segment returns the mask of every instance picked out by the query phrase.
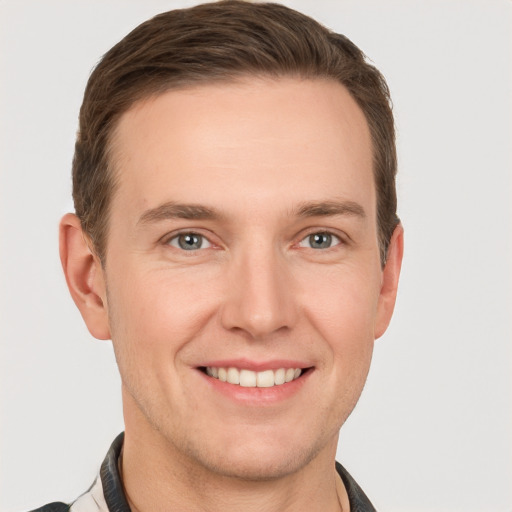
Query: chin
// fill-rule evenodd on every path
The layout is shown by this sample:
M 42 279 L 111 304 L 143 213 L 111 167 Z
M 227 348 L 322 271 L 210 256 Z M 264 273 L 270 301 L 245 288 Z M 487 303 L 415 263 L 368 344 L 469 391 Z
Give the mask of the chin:
M 224 477 L 255 481 L 266 481 L 279 479 L 294 473 L 306 465 L 313 457 L 313 455 L 308 457 L 305 453 L 288 453 L 284 456 L 281 454 L 267 454 L 250 450 L 246 452 L 238 454 L 230 454 L 230 456 L 202 458 L 202 460 L 197 461 L 206 469 L 210 472 Z
M 280 479 L 296 472 L 310 463 L 324 447 L 318 440 L 290 439 L 289 434 L 285 440 L 280 436 L 273 436 L 268 431 L 267 434 L 249 439 L 245 436 L 239 436 L 233 435 L 228 439 L 221 440 L 209 438 L 207 442 L 191 445 L 189 440 L 188 446 L 181 446 L 182 453 L 189 459 L 194 466 L 201 467 L 208 472 L 229 478 L 254 481 L 264 481 Z

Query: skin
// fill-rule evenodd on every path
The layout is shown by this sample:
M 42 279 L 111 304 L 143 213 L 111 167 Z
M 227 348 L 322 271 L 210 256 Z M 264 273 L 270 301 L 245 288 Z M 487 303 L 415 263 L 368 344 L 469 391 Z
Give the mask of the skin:
M 399 225 L 392 238 L 386 264 L 382 269 L 379 254 L 370 133 L 364 116 L 343 86 L 329 80 L 255 79 L 171 91 L 136 104 L 121 117 L 114 136 L 113 153 L 120 184 L 112 202 L 105 268 L 100 264 L 76 217 L 68 213 L 61 222 L 61 256 L 70 291 L 91 333 L 102 340 L 112 338 L 123 384 L 123 401 L 126 429 L 122 468 L 125 487 L 133 509 L 160 511 L 171 509 L 221 511 L 228 509 L 260 510 L 349 510 L 346 493 L 333 469 L 339 430 L 360 397 L 370 364 L 374 341 L 385 332 L 393 311 L 402 256 L 403 232 Z M 241 366 L 294 364 L 310 368 L 286 393 L 281 389 L 235 391 L 227 384 L 221 389 L 197 367 L 227 360 Z M 180 248 L 178 235 L 192 232 L 203 237 L 203 247 L 189 252 Z M 331 233 L 331 244 L 323 248 L 312 247 L 310 235 Z M 176 204 L 194 205 L 196 218 L 176 218 Z

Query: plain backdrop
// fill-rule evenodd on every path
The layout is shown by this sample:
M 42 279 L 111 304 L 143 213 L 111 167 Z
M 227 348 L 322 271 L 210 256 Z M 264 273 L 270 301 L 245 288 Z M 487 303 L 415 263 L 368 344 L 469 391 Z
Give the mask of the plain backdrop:
M 399 154 L 399 212 L 406 230 L 406 253 L 396 313 L 388 333 L 377 342 L 371 374 L 361 400 L 342 430 L 338 456 L 381 511 L 512 512 L 512 160 L 511 156 L 512 124 L 512 2 L 508 0 L 311 0 L 283 2 L 314 17 L 357 43 L 387 77 L 395 105 Z M 7 512 L 25 511 L 53 500 L 71 501 L 89 487 L 114 436 L 123 429 L 119 379 L 110 342 L 92 340 L 68 294 L 58 260 L 57 227 L 61 214 L 72 209 L 70 170 L 79 106 L 88 74 L 103 53 L 135 26 L 158 12 L 195 3 L 163 0 L 77 1 L 4 0 L 0 5 L 0 403 L 1 407 L 0 510 Z

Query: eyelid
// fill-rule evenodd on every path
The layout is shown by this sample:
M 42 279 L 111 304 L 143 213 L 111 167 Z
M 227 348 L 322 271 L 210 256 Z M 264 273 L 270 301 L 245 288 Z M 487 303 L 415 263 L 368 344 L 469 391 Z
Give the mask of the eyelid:
M 179 250 L 183 250 L 192 252 L 210 248 L 212 245 L 210 241 L 204 236 L 200 234 L 194 233 L 182 233 L 170 238 L 167 242 L 167 244 Z M 183 235 L 193 235 L 193 236 L 201 239 L 200 247 L 194 249 L 190 248 L 191 249 L 185 249 L 179 246 L 179 238 Z M 173 242 L 176 241 L 176 244 Z
M 164 245 L 167 245 L 182 251 L 185 251 L 180 248 L 170 244 L 172 240 L 177 238 L 182 235 L 191 234 L 201 237 L 209 243 L 208 247 L 202 247 L 196 250 L 197 251 L 214 247 L 219 247 L 219 244 L 212 241 L 213 235 L 204 233 L 204 230 L 200 229 L 188 228 L 184 228 L 166 234 L 158 241 Z
M 313 227 L 301 232 L 296 239 L 296 241 L 291 245 L 297 247 L 310 236 L 316 234 L 329 234 L 339 242 L 328 248 L 331 249 L 339 245 L 344 245 L 349 244 L 351 240 L 350 236 L 335 229 L 322 227 Z M 209 243 L 208 247 L 202 247 L 197 250 L 212 248 L 221 248 L 222 245 L 213 241 L 214 236 L 210 231 L 206 235 L 203 229 L 184 228 L 166 234 L 160 238 L 159 242 L 165 245 L 170 245 L 171 240 L 175 239 L 181 235 L 188 234 L 193 234 L 201 237 Z M 178 249 L 184 251 L 180 247 L 171 246 Z
M 341 244 L 342 243 L 341 239 L 337 236 L 331 233 L 325 232 L 315 232 L 308 235 L 302 239 L 299 243 L 299 247 L 304 247 L 313 249 L 318 250 L 327 250 L 337 246 Z M 331 237 L 331 242 L 333 242 L 329 247 L 323 248 L 316 248 L 308 246 L 302 244 L 309 240 L 309 238 L 316 234 L 327 235 Z
M 339 241 L 336 243 L 330 247 L 323 250 L 333 249 L 338 246 L 343 245 L 347 245 L 350 241 L 350 237 L 344 233 L 341 233 L 337 230 L 331 228 L 313 227 L 315 228 L 310 228 L 304 231 L 297 237 L 298 241 L 293 244 L 296 247 L 305 247 L 300 245 L 303 242 L 312 235 L 317 234 L 327 234 Z

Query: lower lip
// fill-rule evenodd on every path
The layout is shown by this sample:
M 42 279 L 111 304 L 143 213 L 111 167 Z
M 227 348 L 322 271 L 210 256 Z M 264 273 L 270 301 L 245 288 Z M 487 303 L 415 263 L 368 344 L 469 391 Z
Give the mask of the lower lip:
M 199 369 L 197 371 L 214 391 L 234 401 L 249 405 L 259 406 L 272 405 L 290 398 L 298 393 L 313 373 L 313 369 L 311 368 L 296 379 L 290 382 L 270 387 L 245 387 L 221 381 L 218 379 L 207 375 Z

